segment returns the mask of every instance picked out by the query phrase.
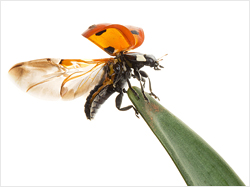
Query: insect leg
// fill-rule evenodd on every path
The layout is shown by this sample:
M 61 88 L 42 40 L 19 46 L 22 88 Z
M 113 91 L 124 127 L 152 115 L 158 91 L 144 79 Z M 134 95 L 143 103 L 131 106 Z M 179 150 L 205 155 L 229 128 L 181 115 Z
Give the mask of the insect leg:
M 149 101 L 147 97 L 146 97 L 142 83 L 142 78 L 140 72 L 137 70 L 135 70 L 134 73 L 135 73 L 135 77 L 139 80 L 141 86 L 141 90 L 144 98 L 148 103 Z
M 131 105 L 121 108 L 122 100 L 123 96 L 123 92 L 121 91 L 119 95 L 117 96 L 115 101 L 117 109 L 121 111 L 125 111 L 130 109 L 133 108 L 135 112 L 136 117 L 140 118 L 139 117 L 138 112 L 135 108 L 135 107 Z
M 144 79 L 142 75 L 141 76 L 141 81 L 143 82 L 143 86 L 145 89 L 145 84 L 146 80 Z
M 117 65 L 113 68 L 116 74 L 116 78 L 113 84 L 114 86 L 115 87 L 118 81 L 121 79 L 122 75 L 122 70 L 119 65 L 120 64 Z
M 145 80 L 142 76 L 141 79 L 142 77 L 143 86 L 145 89 Z M 139 80 L 134 74 L 131 74 L 133 78 L 137 78 Z
M 138 94 L 137 93 L 132 87 L 130 82 L 128 78 L 127 81 L 129 87 L 138 100 L 140 99 Z
M 142 71 L 139 71 L 139 73 L 140 73 L 142 77 L 148 78 L 149 82 L 149 86 L 150 94 L 148 95 L 151 95 L 155 97 L 156 99 L 160 100 L 159 97 L 156 96 L 152 91 L 151 82 L 149 77 L 146 72 Z

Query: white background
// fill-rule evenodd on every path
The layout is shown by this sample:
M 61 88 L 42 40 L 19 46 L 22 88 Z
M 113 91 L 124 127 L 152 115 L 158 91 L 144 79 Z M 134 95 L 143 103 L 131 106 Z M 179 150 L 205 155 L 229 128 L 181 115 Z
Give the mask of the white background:
M 109 55 L 80 35 L 91 25 L 97 23 L 114 23 L 137 26 L 143 28 L 145 33 L 145 40 L 142 46 L 134 51 L 153 54 L 158 58 L 167 53 L 169 54 L 161 64 L 165 67 L 162 71 L 155 71 L 149 68 L 143 68 L 151 77 L 153 90 L 161 99 L 160 103 L 177 116 L 209 143 L 228 163 L 240 177 L 246 185 L 249 185 L 249 80 L 249 1 L 211 2 L 172 2 L 134 1 L 118 2 L 113 1 L 105 2 L 66 2 L 1 2 L 1 161 L 2 185 L 24 186 L 33 185 L 66 185 L 70 186 L 79 185 L 186 185 L 172 161 L 160 143 L 143 120 L 136 118 L 133 111 L 121 112 L 116 109 L 115 101 L 116 94 L 109 98 L 99 111 L 93 121 L 87 121 L 84 112 L 85 98 L 79 98 L 72 102 L 54 101 L 46 101 L 35 98 L 19 90 L 10 80 L 7 73 L 10 67 L 19 62 L 48 57 L 63 58 L 105 58 Z M 131 103 L 125 96 L 123 107 Z M 138 82 L 132 81 L 133 85 L 139 86 Z

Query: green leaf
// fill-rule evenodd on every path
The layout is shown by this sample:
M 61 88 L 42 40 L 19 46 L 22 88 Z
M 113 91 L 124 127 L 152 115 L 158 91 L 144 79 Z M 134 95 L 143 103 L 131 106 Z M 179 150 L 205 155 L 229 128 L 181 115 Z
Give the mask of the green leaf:
M 223 186 L 228 185 L 239 186 L 244 184 L 238 176 L 216 151 L 210 146 L 198 135 L 191 129 L 175 116 L 161 105 L 147 93 L 145 93 L 150 102 L 148 103 L 145 101 L 139 88 L 133 86 L 133 88 L 139 95 L 140 99 L 138 100 L 130 89 L 128 91 L 128 95 L 130 99 L 143 118 L 166 150 L 179 170 L 187 185 L 210 186 L 208 185 L 217 186 Z

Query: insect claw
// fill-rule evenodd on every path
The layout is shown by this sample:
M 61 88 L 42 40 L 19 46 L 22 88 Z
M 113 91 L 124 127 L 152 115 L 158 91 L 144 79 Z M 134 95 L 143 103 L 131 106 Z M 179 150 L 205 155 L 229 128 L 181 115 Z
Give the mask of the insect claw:
M 137 92 L 133 89 L 131 89 L 134 95 L 137 99 L 138 101 L 140 98 Z
M 139 114 L 139 113 L 135 108 L 135 114 L 138 119 L 140 119 Z
M 138 101 L 140 98 L 139 96 L 136 92 L 136 95 L 135 95 Z
M 154 97 L 154 98 L 159 100 L 160 101 L 159 97 L 158 97 L 152 92 L 150 93 L 149 94 L 149 95 Z
M 145 96 L 147 95 L 143 95 L 144 99 L 147 103 L 149 103 L 149 99 Z

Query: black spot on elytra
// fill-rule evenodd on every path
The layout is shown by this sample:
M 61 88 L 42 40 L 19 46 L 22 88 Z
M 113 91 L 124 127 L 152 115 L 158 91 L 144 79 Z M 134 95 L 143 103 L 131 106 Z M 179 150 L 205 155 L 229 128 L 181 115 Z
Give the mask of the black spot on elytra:
M 131 33 L 137 35 L 139 35 L 139 32 L 135 30 L 131 30 Z
M 96 27 L 95 23 L 94 25 L 89 26 L 88 30 L 89 29 L 92 29 Z
M 65 59 L 60 59 L 62 60 L 58 63 L 61 64 L 63 63 L 61 62 Z
M 111 54 L 115 53 L 114 52 L 115 48 L 110 46 L 106 48 L 103 49 L 108 53 Z
M 105 32 L 107 31 L 105 30 L 107 29 L 103 30 L 95 34 L 96 36 L 100 36 L 101 35 Z

